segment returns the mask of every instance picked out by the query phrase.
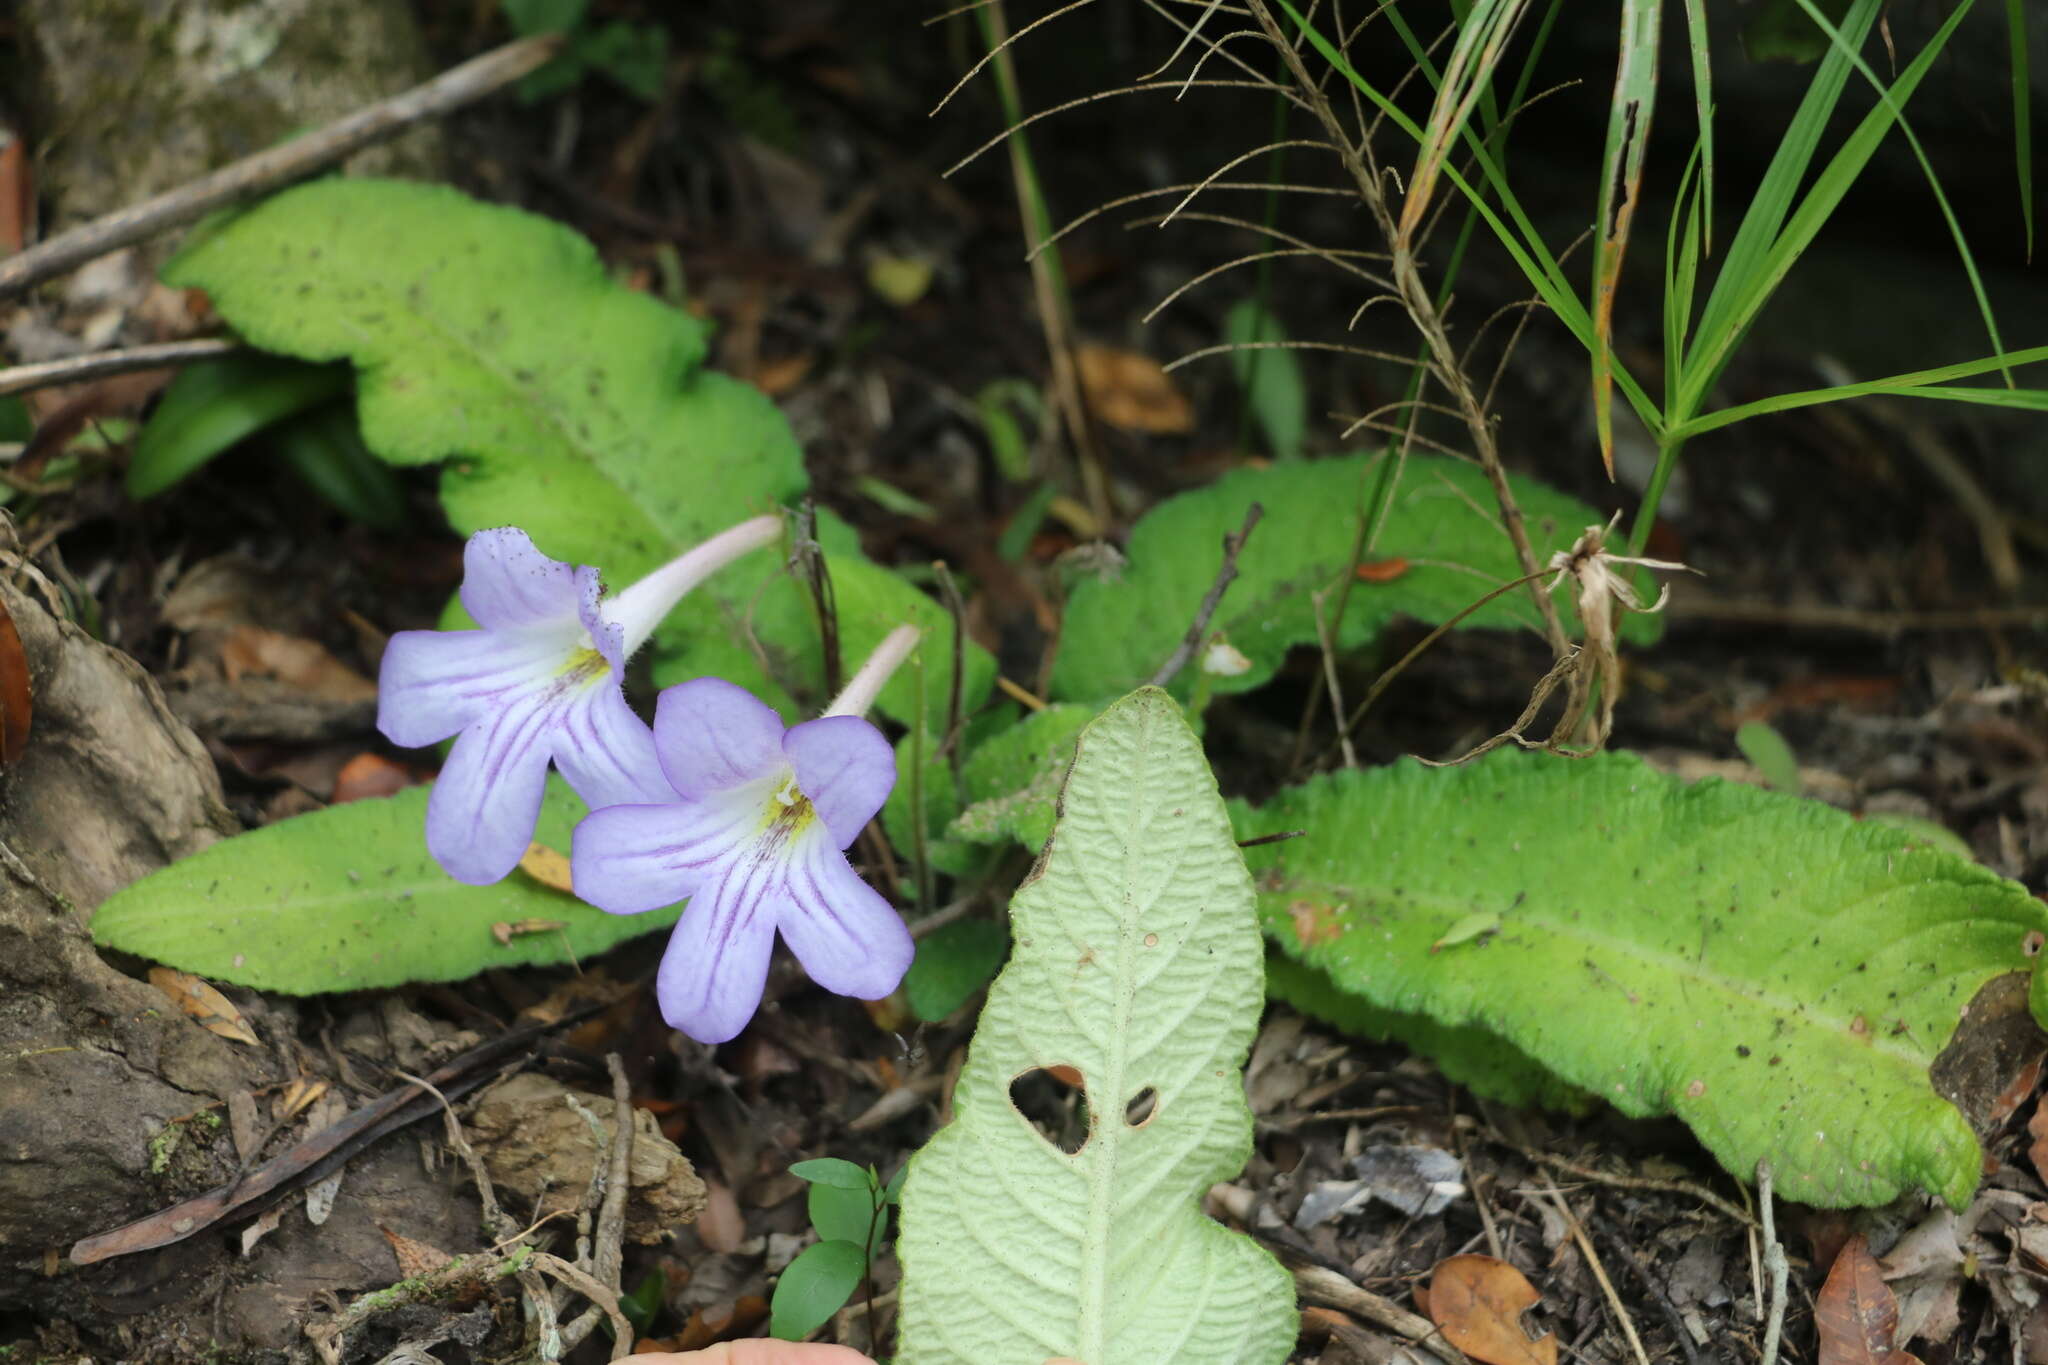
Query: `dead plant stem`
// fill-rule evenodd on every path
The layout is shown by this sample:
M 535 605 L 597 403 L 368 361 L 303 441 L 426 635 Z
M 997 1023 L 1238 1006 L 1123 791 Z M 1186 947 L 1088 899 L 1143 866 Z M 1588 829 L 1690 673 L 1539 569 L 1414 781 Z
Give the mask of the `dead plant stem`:
M 1493 427 L 1445 330 L 1441 313 L 1422 280 L 1413 254 L 1406 246 L 1381 184 L 1379 168 L 1372 163 L 1370 141 L 1352 142 L 1323 90 L 1308 70 L 1300 51 L 1290 43 L 1265 0 L 1247 0 L 1250 10 L 1269 39 L 1282 54 L 1299 91 L 1331 141 L 1386 241 L 1395 246 L 1391 271 L 1401 303 L 1421 335 L 1430 355 L 1430 369 L 1454 400 L 1499 505 L 1501 523 L 1513 545 L 1544 624 L 1545 635 L 1557 659 L 1566 657 L 1571 649 L 1553 600 L 1533 579 L 1542 572 L 1528 536 L 1525 522 L 1502 465 Z
M 468 104 L 535 70 L 555 55 L 563 43 L 562 35 L 544 35 L 515 41 L 462 64 L 421 85 L 346 116 L 312 132 L 244 158 L 192 182 L 87 223 L 0 262 L 0 301 L 15 297 L 37 283 L 238 200 L 295 181 L 423 121 Z

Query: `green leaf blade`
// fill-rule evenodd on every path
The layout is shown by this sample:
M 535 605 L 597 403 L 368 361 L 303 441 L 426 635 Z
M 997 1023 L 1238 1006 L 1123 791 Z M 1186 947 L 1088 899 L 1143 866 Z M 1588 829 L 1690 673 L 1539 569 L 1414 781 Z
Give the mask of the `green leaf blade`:
M 446 876 L 427 854 L 422 834 L 428 786 L 390 796 L 329 807 L 216 843 L 125 888 L 99 906 L 91 926 L 97 942 L 214 979 L 298 996 L 466 978 L 488 967 L 570 964 L 676 922 L 681 905 L 638 916 L 610 916 L 518 872 L 491 886 L 469 886 Z M 535 839 L 562 851 L 585 807 L 557 777 L 550 779 Z M 521 933 L 499 943 L 493 926 L 534 920 L 561 922 L 562 928 Z
M 1988 871 L 1816 804 L 1713 780 L 1687 788 L 1623 754 L 1570 763 L 1510 753 L 1445 773 L 1410 764 L 1316 780 L 1267 804 L 1244 834 L 1305 827 L 1306 837 L 1256 851 L 1266 930 L 1285 951 L 1381 1009 L 1425 1014 L 1443 1026 L 1481 1026 L 1628 1115 L 1677 1114 L 1730 1171 L 1747 1179 L 1768 1158 L 1784 1195 L 1820 1205 L 1880 1204 L 1918 1186 L 1959 1205 L 1979 1178 L 1979 1148 L 1965 1120 L 1930 1087 L 1928 1068 L 1979 987 L 2004 972 L 2032 970 L 2026 935 L 2048 925 L 2048 907 Z M 1428 951 L 1453 925 L 1482 910 L 1501 916 L 1500 932 L 1454 950 Z
M 779 1278 L 771 1302 L 771 1335 L 783 1340 L 799 1342 L 824 1325 L 850 1298 L 866 1271 L 866 1260 L 860 1247 L 852 1242 L 827 1240 L 808 1247 L 785 1268 Z
M 1250 913 L 1251 888 L 1200 748 L 1170 699 L 1148 688 L 1114 705 L 1084 733 L 1050 847 L 1011 905 L 1016 951 L 991 990 L 955 1096 L 955 1120 L 913 1159 L 903 1198 L 903 1365 L 1033 1365 L 1063 1355 L 1101 1365 L 1222 1362 L 1274 1365 L 1287 1357 L 1297 1327 L 1290 1278 L 1260 1247 L 1200 1215 L 1200 1193 L 1240 1169 L 1250 1150 L 1251 1124 L 1239 1074 L 1261 1009 L 1260 943 Z M 1089 1135 L 1077 1153 L 1065 1154 L 1032 1127 L 1008 1096 L 1013 1077 L 1054 1064 L 1076 1068 L 1091 1098 Z M 1157 1103 L 1141 1127 L 1126 1122 L 1125 1105 L 1149 1088 Z
M 345 367 L 312 365 L 275 356 L 250 353 L 231 355 L 190 366 L 174 379 L 139 435 L 125 481 L 129 496 L 143 500 L 166 490 L 256 432 L 347 392 L 350 378 Z
M 1270 680 L 1290 648 L 1318 641 L 1311 592 L 1336 586 L 1348 565 L 1377 457 L 1355 455 L 1234 471 L 1212 484 L 1161 503 L 1133 531 L 1121 580 L 1085 580 L 1073 589 L 1051 683 L 1056 699 L 1086 702 L 1116 696 L 1149 679 L 1183 637 L 1217 568 L 1222 537 L 1238 528 L 1249 503 L 1259 501 L 1266 513 L 1239 556 L 1239 573 L 1212 622 L 1254 665 L 1241 676 L 1212 679 L 1217 692 L 1248 691 Z M 1409 560 L 1408 568 L 1389 581 L 1355 583 L 1334 634 L 1340 650 L 1365 644 L 1398 615 L 1440 624 L 1522 570 L 1497 520 L 1493 492 L 1476 466 L 1443 458 L 1412 454 L 1379 536 L 1375 558 Z M 1532 480 L 1510 476 L 1539 564 L 1601 518 L 1589 507 Z M 1466 618 L 1467 627 L 1511 628 L 1535 623 L 1535 614 L 1524 594 L 1505 595 Z M 1624 629 L 1653 639 L 1657 618 L 1635 614 Z

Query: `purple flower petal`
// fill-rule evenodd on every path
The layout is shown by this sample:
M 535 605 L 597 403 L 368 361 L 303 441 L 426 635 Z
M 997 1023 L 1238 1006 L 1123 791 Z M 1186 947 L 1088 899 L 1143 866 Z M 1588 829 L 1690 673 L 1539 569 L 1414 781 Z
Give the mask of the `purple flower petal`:
M 582 567 L 575 570 L 578 595 L 576 611 L 580 622 L 597 648 L 616 673 L 623 674 L 626 660 L 623 627 L 607 619 L 603 611 L 603 583 L 598 570 L 593 567 Z
M 472 536 L 464 549 L 464 582 L 460 590 L 461 602 L 478 624 L 493 630 L 540 626 L 574 626 L 578 621 L 579 604 L 585 590 L 572 566 L 541 554 L 523 530 L 509 527 L 481 531 Z
M 521 697 L 465 733 L 457 741 L 430 794 L 426 822 L 428 849 L 450 876 L 478 886 L 499 881 L 515 867 L 529 845 L 543 795 L 554 715 L 542 697 Z
M 702 1043 L 720 1043 L 735 1037 L 753 1016 L 764 989 L 775 927 L 772 906 L 781 901 L 782 865 L 778 859 L 738 858 L 714 870 L 689 904 L 672 935 L 657 975 L 657 995 L 665 1021 Z
M 891 746 L 876 727 L 858 716 L 826 716 L 790 728 L 782 740 L 782 750 L 794 768 L 799 787 L 817 809 L 839 850 L 849 846 L 882 806 L 896 780 L 896 764 Z
M 654 726 L 655 746 L 664 771 L 679 796 L 697 801 L 770 775 L 785 766 L 782 745 L 784 727 L 775 712 L 744 689 L 719 678 L 705 676 L 665 689 L 658 698 Z
M 574 790 L 592 810 L 617 805 L 674 801 L 675 793 L 662 771 L 655 752 L 652 732 L 624 700 L 615 668 L 601 679 L 561 702 L 553 749 L 554 762 Z
M 788 850 L 787 905 L 779 921 L 782 936 L 815 983 L 836 994 L 871 1000 L 887 997 L 900 983 L 913 957 L 913 940 L 898 913 L 852 869 L 844 855 L 815 829 L 799 836 Z
M 572 839 L 572 879 L 576 895 L 598 908 L 616 914 L 636 914 L 675 903 L 697 892 L 708 874 L 759 829 L 766 792 L 749 792 L 743 800 L 720 799 L 697 804 L 619 805 L 595 811 L 578 824 Z
M 535 632 L 443 631 L 402 631 L 388 641 L 380 669 L 378 729 L 394 743 L 411 748 L 436 743 L 468 726 L 492 707 L 545 681 L 559 670 L 562 650 Z

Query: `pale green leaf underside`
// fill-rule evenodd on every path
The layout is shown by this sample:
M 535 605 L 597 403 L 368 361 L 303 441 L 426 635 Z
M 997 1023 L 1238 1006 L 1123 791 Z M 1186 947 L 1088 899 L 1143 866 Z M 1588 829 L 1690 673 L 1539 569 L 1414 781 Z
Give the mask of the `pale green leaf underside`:
M 449 878 L 427 855 L 422 832 L 429 788 L 422 785 L 388 798 L 358 801 L 302 815 L 219 842 L 125 888 L 100 905 L 91 924 L 97 942 L 216 980 L 293 994 L 311 994 L 465 978 L 490 967 L 569 964 L 674 923 L 681 906 L 637 916 L 610 916 L 517 871 L 493 886 L 470 886 Z M 559 779 L 551 776 L 535 838 L 564 853 L 584 806 Z M 565 928 L 518 935 L 500 945 L 492 926 L 535 919 L 562 922 Z
M 1305 837 L 1248 852 L 1258 873 L 1265 930 L 1287 951 L 1377 1007 L 1488 1029 L 1556 1074 L 1632 1115 L 1677 1114 L 1731 1172 L 1749 1179 L 1760 1159 L 1772 1162 L 1781 1195 L 1830 1206 L 1880 1204 L 1918 1186 L 1960 1205 L 1979 1178 L 1979 1148 L 1963 1117 L 1930 1087 L 1927 1070 L 1977 990 L 1993 976 L 2034 967 L 2023 946 L 2029 932 L 2048 928 L 2048 909 L 2018 886 L 1976 865 L 1812 802 L 1711 780 L 1688 787 L 1621 753 L 1575 762 L 1504 751 L 1462 769 L 1436 770 L 1405 762 L 1383 770 L 1337 773 L 1284 793 L 1245 820 L 1242 835 L 1303 828 Z M 1451 928 L 1477 914 L 1499 915 L 1499 932 L 1430 952 Z
M 1251 1126 L 1240 1074 L 1262 1004 L 1261 948 L 1247 875 L 1198 743 L 1166 695 L 1148 688 L 1114 705 L 1084 732 L 1051 845 L 1012 903 L 1014 955 L 992 986 L 955 1096 L 955 1119 L 913 1158 L 903 1197 L 901 1365 L 1038 1365 L 1060 1355 L 1098 1365 L 1257 1365 L 1286 1359 L 1298 1328 L 1289 1277 L 1261 1248 L 1200 1214 L 1201 1193 L 1238 1172 L 1250 1152 Z M 1088 1091 L 1091 1126 L 1085 1145 L 1069 1157 L 1039 1135 L 1008 1099 L 1013 1077 L 1055 1063 L 1078 1068 Z M 1149 1086 L 1158 1098 L 1149 1123 L 1128 1126 L 1124 1106 Z
M 1148 513 L 1131 533 L 1127 566 L 1115 581 L 1085 580 L 1075 587 L 1065 616 L 1051 690 L 1060 699 L 1086 702 L 1116 696 L 1152 677 L 1183 637 L 1220 565 L 1222 537 L 1239 529 L 1249 503 L 1260 502 L 1265 514 L 1238 559 L 1239 572 L 1213 622 L 1254 665 L 1242 676 L 1214 679 L 1216 691 L 1249 691 L 1270 679 L 1289 649 L 1318 641 L 1311 592 L 1336 586 L 1349 564 L 1377 476 L 1377 457 L 1364 454 L 1234 471 L 1206 487 L 1171 498 Z M 1341 623 L 1334 622 L 1335 592 L 1323 608 L 1340 649 L 1369 643 L 1397 615 L 1439 624 L 1523 571 L 1499 523 L 1494 495 L 1478 467 L 1444 457 L 1411 456 L 1369 561 L 1408 560 L 1408 569 L 1390 581 L 1353 583 Z M 1540 564 L 1600 518 L 1589 507 L 1532 480 L 1510 478 Z M 1466 626 L 1504 628 L 1536 621 L 1533 605 L 1520 591 L 1499 598 L 1465 619 Z M 1624 628 L 1633 638 L 1653 638 L 1658 618 L 1634 615 Z M 1173 685 L 1184 690 L 1191 670 Z

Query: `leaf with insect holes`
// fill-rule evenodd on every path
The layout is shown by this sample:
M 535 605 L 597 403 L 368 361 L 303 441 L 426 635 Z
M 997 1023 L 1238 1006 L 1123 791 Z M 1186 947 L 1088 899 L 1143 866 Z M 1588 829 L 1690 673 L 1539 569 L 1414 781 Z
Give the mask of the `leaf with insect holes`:
M 418 785 L 386 798 L 365 799 L 291 818 L 217 843 L 118 891 L 96 910 L 91 928 L 98 943 L 215 979 L 293 994 L 311 994 L 465 978 L 489 967 L 537 964 L 564 966 L 675 923 L 680 905 L 637 916 L 608 915 L 518 872 L 489 887 L 455 882 L 432 861 L 420 836 L 430 787 Z M 585 807 L 558 777 L 551 776 L 536 833 L 542 844 L 564 849 Z M 494 926 L 536 921 L 560 923 L 558 931 L 495 935 Z
M 1634 1116 L 1676 1114 L 1730 1172 L 1747 1179 L 1768 1159 L 1782 1196 L 1828 1206 L 1881 1204 L 1920 1187 L 1960 1207 L 1980 1177 L 1980 1151 L 1967 1121 L 1930 1083 L 1929 1070 L 1979 988 L 1996 976 L 2033 969 L 2048 909 L 2018 885 L 1894 830 L 1862 823 L 1821 804 L 1711 779 L 1689 787 L 1622 753 L 1574 761 L 1502 750 L 1477 763 L 1442 771 L 1406 761 L 1385 769 L 1336 773 L 1283 792 L 1239 821 L 1241 835 L 1305 829 L 1303 837 L 1246 851 L 1258 877 L 1263 925 L 1278 946 L 1372 1006 L 1497 1035 L 1558 1077 Z M 1432 951 L 1455 927 L 1497 915 L 1495 933 Z M 2034 974 L 2032 1012 L 2045 1016 L 2043 976 Z
M 1203 1216 L 1198 1201 L 1212 1183 L 1235 1176 L 1251 1151 L 1251 1120 L 1240 1077 L 1262 1004 L 1261 950 L 1245 868 L 1199 744 L 1170 698 L 1148 687 L 1111 706 L 1083 732 L 1051 842 L 1011 904 L 1014 954 L 991 988 L 954 1097 L 954 1120 L 912 1159 L 903 1192 L 901 1365 L 1036 1365 L 1058 1356 L 1104 1365 L 1276 1364 L 1288 1356 L 1298 1325 L 1290 1276 L 1258 1245 Z M 1070 1155 L 1042 1136 L 1010 1098 L 1014 1078 L 1053 1067 L 1072 1067 L 1089 1101 L 1086 1140 Z
M 1120 694 L 1150 677 L 1169 657 L 1186 632 L 1218 570 L 1223 535 L 1236 532 L 1254 500 L 1265 510 L 1238 559 L 1238 572 L 1212 622 L 1253 664 L 1240 676 L 1212 678 L 1216 692 L 1248 691 L 1269 681 L 1290 649 L 1318 642 L 1313 592 L 1340 585 L 1381 472 L 1378 456 L 1356 455 L 1234 471 L 1206 487 L 1166 500 L 1141 519 L 1130 537 L 1127 567 L 1118 578 L 1086 579 L 1075 586 L 1064 620 L 1051 689 L 1058 699 L 1085 703 Z M 1439 624 L 1522 572 L 1483 472 L 1468 463 L 1411 455 L 1368 562 L 1405 559 L 1406 571 L 1387 581 L 1353 581 L 1333 633 L 1339 649 L 1362 647 L 1398 615 Z M 1572 543 L 1597 517 L 1589 507 L 1529 479 L 1510 477 L 1539 563 Z M 1537 619 L 1525 589 L 1516 589 L 1479 608 L 1462 625 L 1509 629 Z M 1657 616 L 1630 614 L 1623 635 L 1647 642 L 1660 630 Z M 1326 622 L 1336 609 L 1338 590 L 1325 597 Z M 1191 669 L 1171 684 L 1177 692 L 1191 686 Z M 1568 624 L 1574 619 L 1564 593 L 1558 607 Z

